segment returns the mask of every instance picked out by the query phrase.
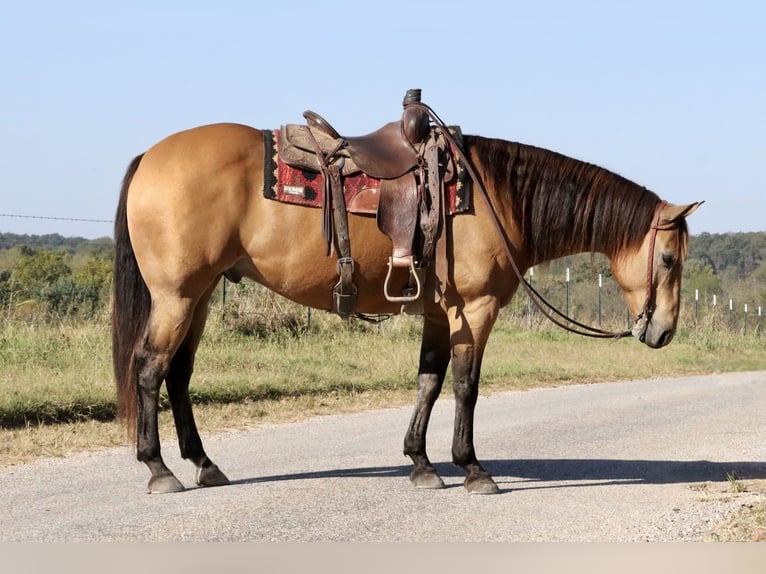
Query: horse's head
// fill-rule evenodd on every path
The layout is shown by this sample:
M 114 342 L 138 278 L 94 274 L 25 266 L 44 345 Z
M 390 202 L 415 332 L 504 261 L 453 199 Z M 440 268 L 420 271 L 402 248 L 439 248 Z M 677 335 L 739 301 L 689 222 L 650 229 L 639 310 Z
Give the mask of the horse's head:
M 640 246 L 626 249 L 611 259 L 612 273 L 623 290 L 630 311 L 635 320 L 631 334 L 651 348 L 659 348 L 669 344 L 675 334 L 680 306 L 681 280 L 687 245 L 687 229 L 685 218 L 696 210 L 702 202 L 687 205 L 675 206 L 662 202 L 658 206 L 651 225 Z

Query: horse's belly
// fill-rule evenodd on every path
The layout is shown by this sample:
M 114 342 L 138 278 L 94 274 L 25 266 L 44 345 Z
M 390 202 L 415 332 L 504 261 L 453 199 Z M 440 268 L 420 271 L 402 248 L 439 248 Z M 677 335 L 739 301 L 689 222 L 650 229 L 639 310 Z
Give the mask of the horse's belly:
M 332 288 L 339 280 L 337 269 L 337 249 L 328 255 L 321 231 L 321 211 L 313 208 L 278 204 L 265 206 L 271 224 L 265 237 L 253 238 L 248 249 L 252 257 L 244 274 L 278 293 L 302 305 L 329 310 L 332 306 Z M 364 313 L 396 313 L 402 305 L 388 302 L 382 293 L 392 248 L 391 241 L 379 231 L 373 217 L 349 215 L 350 250 L 354 265 L 353 281 L 358 291 L 357 311 Z M 400 289 L 407 283 L 406 270 L 397 270 L 392 276 L 391 285 L 398 285 Z

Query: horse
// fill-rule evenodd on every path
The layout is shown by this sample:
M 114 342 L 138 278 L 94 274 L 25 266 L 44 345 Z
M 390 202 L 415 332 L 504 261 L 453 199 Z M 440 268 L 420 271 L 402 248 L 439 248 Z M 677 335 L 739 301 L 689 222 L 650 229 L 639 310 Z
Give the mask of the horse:
M 205 326 L 210 298 L 222 277 L 250 279 L 303 306 L 330 311 L 338 268 L 319 237 L 323 210 L 284 204 L 264 196 L 264 131 L 243 124 L 224 123 L 197 127 L 168 136 L 132 160 L 123 179 L 116 212 L 112 326 L 113 360 L 119 418 L 126 422 L 138 459 L 149 467 L 149 493 L 177 492 L 185 488 L 162 459 L 158 426 L 158 395 L 165 382 L 182 457 L 196 466 L 195 483 L 200 486 L 226 485 L 230 480 L 206 454 L 195 423 L 189 389 L 196 354 Z M 482 359 L 499 310 L 508 304 L 524 278 L 518 272 L 552 259 L 582 252 L 605 253 L 634 320 L 633 335 L 653 350 L 671 343 L 678 323 L 681 281 L 688 240 L 687 217 L 701 204 L 674 205 L 660 199 L 659 195 L 602 167 L 535 146 L 465 134 L 462 150 L 485 195 L 474 199 L 468 212 L 445 217 L 447 274 L 439 297 L 424 297 L 415 406 L 404 439 L 404 453 L 413 463 L 410 479 L 415 488 L 433 489 L 445 487 L 425 449 L 429 418 L 451 362 L 455 403 L 452 462 L 465 471 L 464 487 L 472 494 L 497 494 L 498 485 L 476 457 L 473 433 Z M 353 278 L 358 290 L 357 312 L 367 314 L 397 314 L 402 306 L 383 297 L 391 240 L 380 231 L 373 216 L 348 214 L 348 230 L 355 263 Z

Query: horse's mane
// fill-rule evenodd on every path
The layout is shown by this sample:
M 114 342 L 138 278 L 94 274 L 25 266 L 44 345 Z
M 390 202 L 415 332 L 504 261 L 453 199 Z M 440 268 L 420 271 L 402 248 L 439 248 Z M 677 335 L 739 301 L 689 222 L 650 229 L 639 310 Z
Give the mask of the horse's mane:
M 523 235 L 525 246 L 534 260 L 540 262 L 576 252 L 602 252 L 611 257 L 624 249 L 639 245 L 647 233 L 660 198 L 654 193 L 606 169 L 547 150 L 524 144 L 474 136 L 465 136 L 466 150 L 475 163 L 488 187 L 494 187 L 497 193 L 508 192 L 513 217 Z

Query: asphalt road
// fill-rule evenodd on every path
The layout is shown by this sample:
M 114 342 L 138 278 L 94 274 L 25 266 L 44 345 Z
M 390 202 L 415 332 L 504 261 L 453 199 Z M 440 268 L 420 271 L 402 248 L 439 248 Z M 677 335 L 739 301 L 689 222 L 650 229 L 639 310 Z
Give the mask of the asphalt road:
M 478 455 L 501 487 L 499 496 L 470 496 L 462 486 L 462 471 L 450 464 L 453 401 L 445 394 L 436 405 L 428 438 L 431 459 L 436 463 L 448 487 L 438 491 L 419 491 L 409 484 L 410 462 L 400 452 L 411 408 L 396 408 L 351 415 L 325 416 L 299 422 L 205 437 L 207 452 L 233 482 L 230 486 L 210 489 L 193 488 L 176 495 L 146 495 L 148 472 L 127 447 L 0 469 L 0 540 L 5 541 L 500 541 L 659 541 L 694 540 L 747 501 L 747 495 L 727 494 L 731 472 L 742 478 L 766 478 L 766 372 L 759 372 L 567 387 L 497 394 L 480 398 L 477 408 L 476 442 Z M 180 459 L 174 442 L 163 444 L 166 461 L 188 487 L 193 485 L 193 465 Z

